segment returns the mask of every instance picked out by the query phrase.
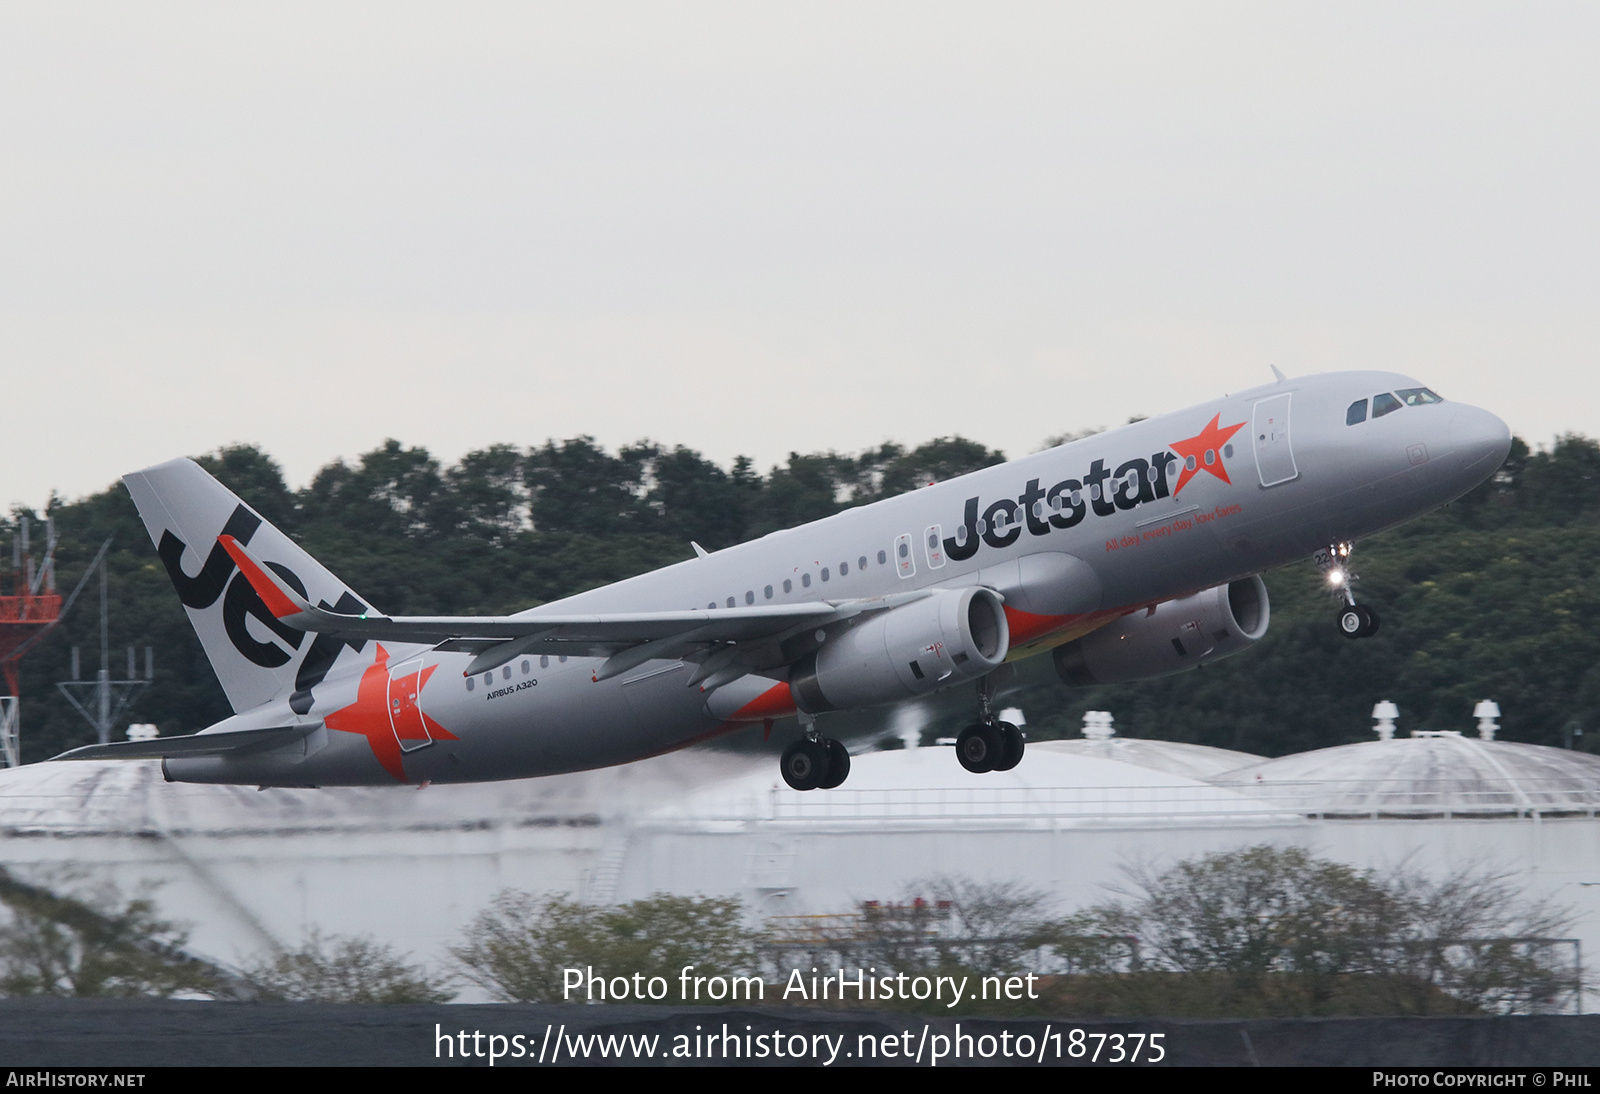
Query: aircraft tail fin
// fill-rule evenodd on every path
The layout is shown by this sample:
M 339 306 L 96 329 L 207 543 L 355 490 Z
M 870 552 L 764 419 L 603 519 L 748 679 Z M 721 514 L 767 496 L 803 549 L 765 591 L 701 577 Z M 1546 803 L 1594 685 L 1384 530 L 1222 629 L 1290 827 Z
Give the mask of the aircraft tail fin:
M 370 607 L 294 542 L 191 460 L 178 459 L 127 475 L 123 479 L 233 709 L 238 713 L 286 696 L 295 710 L 303 714 L 311 707 L 311 691 L 347 647 L 359 650 L 364 643 L 311 634 L 283 624 L 242 572 L 226 540 L 242 544 L 303 600 L 343 614 L 361 614 Z

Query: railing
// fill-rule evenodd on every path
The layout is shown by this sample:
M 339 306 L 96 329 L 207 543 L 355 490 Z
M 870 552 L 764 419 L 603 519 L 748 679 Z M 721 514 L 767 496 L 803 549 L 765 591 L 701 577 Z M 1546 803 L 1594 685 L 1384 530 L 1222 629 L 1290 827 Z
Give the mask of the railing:
M 1233 786 L 1198 783 L 1184 786 L 1014 787 L 944 787 L 816 791 L 804 793 L 778 788 L 758 793 L 687 799 L 656 814 L 658 820 L 884 821 L 907 822 L 950 820 L 1116 822 L 1164 821 L 1182 818 L 1217 821 L 1240 820 L 1255 823 L 1313 818 L 1344 819 L 1593 816 L 1600 812 L 1600 784 L 1581 785 L 1570 779 L 1475 782 L 1396 780 L 1326 781 Z

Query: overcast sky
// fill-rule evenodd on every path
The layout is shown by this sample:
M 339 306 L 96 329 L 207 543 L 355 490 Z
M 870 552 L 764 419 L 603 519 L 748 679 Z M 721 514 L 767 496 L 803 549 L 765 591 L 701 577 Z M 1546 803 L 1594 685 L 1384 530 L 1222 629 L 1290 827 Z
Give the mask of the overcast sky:
M 610 447 L 647 437 L 770 466 L 789 453 L 962 434 L 1022 455 L 1050 435 L 1177 408 L 1287 372 L 1388 367 L 1498 413 L 1532 443 L 1600 425 L 1600 4 L 1574 4 L 797 4 L 25 3 L 7 0 L 0 26 L 0 505 L 96 492 L 139 466 L 240 441 L 262 445 L 300 486 L 326 461 L 355 457 L 392 436 L 452 461 L 473 448 L 592 434 Z

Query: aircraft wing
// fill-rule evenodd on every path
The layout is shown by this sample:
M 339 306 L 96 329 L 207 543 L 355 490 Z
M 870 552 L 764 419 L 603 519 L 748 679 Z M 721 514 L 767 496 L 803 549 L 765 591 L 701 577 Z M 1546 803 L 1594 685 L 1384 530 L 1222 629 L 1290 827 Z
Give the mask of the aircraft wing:
M 608 657 L 596 677 L 603 680 L 651 659 L 688 656 L 718 645 L 780 642 L 791 635 L 867 612 L 883 610 L 930 595 L 922 590 L 880 598 L 700 610 L 586 614 L 532 612 L 513 616 L 444 616 L 392 617 L 372 614 L 348 615 L 313 605 L 250 554 L 234 537 L 226 534 L 218 538 L 272 614 L 289 627 L 343 638 L 430 644 L 447 651 L 477 653 L 464 674 L 487 671 L 530 652 Z

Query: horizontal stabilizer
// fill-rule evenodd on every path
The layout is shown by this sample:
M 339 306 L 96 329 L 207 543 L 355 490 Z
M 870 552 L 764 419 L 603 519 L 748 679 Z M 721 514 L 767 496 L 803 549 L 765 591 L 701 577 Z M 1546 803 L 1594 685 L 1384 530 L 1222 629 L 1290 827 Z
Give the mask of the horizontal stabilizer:
M 299 725 L 138 740 L 83 746 L 58 755 L 53 760 L 145 759 L 261 751 L 292 743 L 305 737 L 321 726 L 320 721 Z

